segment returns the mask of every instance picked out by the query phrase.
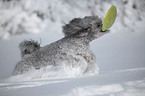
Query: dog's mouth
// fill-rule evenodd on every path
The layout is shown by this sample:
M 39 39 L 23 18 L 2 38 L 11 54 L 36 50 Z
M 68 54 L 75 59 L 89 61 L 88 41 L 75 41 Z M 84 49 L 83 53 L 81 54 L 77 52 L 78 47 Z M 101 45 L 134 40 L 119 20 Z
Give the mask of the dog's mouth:
M 102 31 L 102 30 L 99 32 L 103 32 L 101 33 L 105 32 L 109 32 L 109 30 Z
M 101 30 L 98 35 L 99 35 L 99 37 L 103 36 L 105 34 L 109 33 L 109 30 L 103 31 Z

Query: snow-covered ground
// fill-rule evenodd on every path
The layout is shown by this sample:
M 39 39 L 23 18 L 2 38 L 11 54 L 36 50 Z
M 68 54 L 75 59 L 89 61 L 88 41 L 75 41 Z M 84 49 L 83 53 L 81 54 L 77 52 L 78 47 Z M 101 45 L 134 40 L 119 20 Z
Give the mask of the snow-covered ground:
M 13 77 L 10 77 L 13 70 L 16 64 L 20 59 L 20 53 L 18 47 L 19 43 L 25 39 L 32 39 L 41 42 L 41 46 L 49 44 L 63 37 L 61 30 L 62 22 L 68 22 L 71 18 L 80 16 L 90 15 L 89 10 L 85 13 L 85 11 L 82 11 L 82 14 L 80 14 L 81 8 L 86 8 L 82 5 L 87 3 L 87 1 L 78 7 L 77 5 L 73 8 L 71 12 L 67 11 L 70 9 L 63 9 L 66 7 L 71 9 L 71 6 L 76 3 L 72 1 L 62 7 L 60 2 L 55 5 L 60 5 L 56 7 L 53 7 L 57 0 L 53 0 L 55 1 L 51 3 L 52 8 L 63 8 L 62 12 L 57 9 L 58 13 L 52 14 L 52 16 L 58 14 L 66 13 L 65 15 L 61 15 L 55 22 L 49 21 L 48 17 L 43 22 L 33 15 L 34 18 L 30 15 L 30 17 L 28 16 L 32 11 L 33 9 L 27 13 L 27 9 L 21 17 L 20 14 L 14 11 L 10 16 L 0 17 L 1 24 L 8 20 L 3 20 L 7 17 L 10 21 L 7 27 L 0 30 L 1 33 L 0 36 L 4 38 L 0 40 L 0 96 L 145 96 L 145 29 L 144 27 L 145 23 L 144 14 L 145 14 L 143 10 L 137 7 L 139 10 L 132 9 L 136 6 L 131 7 L 133 3 L 140 4 L 140 3 L 136 1 L 143 1 L 141 0 L 123 0 L 128 2 L 128 4 L 122 7 L 117 1 L 112 1 L 111 5 L 113 4 L 117 6 L 118 10 L 118 16 L 114 24 L 110 29 L 110 33 L 98 39 L 91 42 L 91 48 L 95 54 L 97 59 L 97 64 L 99 68 L 99 74 L 95 73 L 89 73 L 84 75 L 80 77 L 73 77 L 68 74 L 65 74 L 64 70 L 58 70 L 61 68 L 54 68 L 54 69 L 50 67 L 39 70 L 33 70 L 25 74 Z M 15 35 L 11 36 L 7 30 L 12 27 L 17 26 L 17 24 L 21 24 L 20 22 L 17 23 L 13 22 L 19 18 L 21 22 L 22 16 L 26 16 L 23 18 L 29 20 L 22 23 L 22 26 L 27 27 L 36 34 L 31 34 Z M 106 3 L 100 1 L 103 6 L 108 6 L 106 7 L 99 6 L 91 8 L 105 8 L 101 15 L 101 10 L 96 12 L 100 12 L 100 16 L 105 15 L 105 10 L 107 11 L 111 4 L 106 1 L 102 0 Z M 39 24 L 39 22 L 50 26 L 44 29 L 40 26 L 36 31 L 43 31 L 41 32 L 35 32 L 35 24 Z M 22 3 L 28 3 L 25 7 L 29 9 L 30 5 L 35 1 L 29 2 L 29 0 L 22 0 L 21 4 Z M 1 16 L 8 14 L 6 11 L 2 10 L 0 13 L 2 14 Z M 64 21 L 60 22 L 63 16 L 68 19 L 63 19 Z M 39 0 L 35 0 L 37 1 L 37 6 L 40 4 Z M 33 18 L 34 22 L 29 22 L 30 19 Z M 44 14 L 46 10 L 42 10 L 43 8 L 40 9 Z M 15 17 L 13 13 L 17 13 L 17 18 Z M 7 11 L 13 10 L 15 9 L 7 9 Z M 44 0 L 43 4 L 45 5 L 46 1 Z M 26 26 L 28 22 L 31 25 Z M 35 11 L 38 7 L 34 7 Z M 21 8 L 20 10 L 19 12 L 23 12 Z M 16 27 L 16 31 L 20 29 Z M 71 13 L 74 14 L 68 17 Z M 91 1 L 90 4 L 94 4 Z M 13 20 L 11 16 L 14 16 Z M 9 40 L 5 40 L 6 37 Z M 49 1 L 46 3 L 50 3 L 50 0 Z M 77 4 L 79 5 L 80 0 Z M 19 8 L 20 6 L 15 7 Z M 1 32 L 5 31 L 6 33 Z M 31 28 L 32 23 L 32 30 Z

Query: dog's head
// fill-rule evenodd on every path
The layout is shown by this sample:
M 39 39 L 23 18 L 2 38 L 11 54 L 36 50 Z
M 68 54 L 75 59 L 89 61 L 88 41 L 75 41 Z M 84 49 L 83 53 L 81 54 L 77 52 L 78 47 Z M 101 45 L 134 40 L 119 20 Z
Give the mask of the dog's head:
M 66 37 L 67 36 L 72 36 L 81 37 L 85 37 L 91 41 L 96 38 L 100 37 L 106 33 L 108 32 L 103 32 L 101 31 L 102 27 L 102 21 L 99 17 L 98 19 L 98 16 L 87 16 L 83 18 L 75 18 L 68 23 L 70 24 L 66 24 L 63 28 L 63 31 Z

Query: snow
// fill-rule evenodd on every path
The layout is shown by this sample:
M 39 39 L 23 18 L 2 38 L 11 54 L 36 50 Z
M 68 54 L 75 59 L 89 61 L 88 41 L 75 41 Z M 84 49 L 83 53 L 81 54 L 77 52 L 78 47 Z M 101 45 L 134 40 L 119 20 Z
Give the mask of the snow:
M 9 2 L 4 2 L 0 1 L 0 38 L 1 36 L 0 45 L 1 49 L 0 50 L 0 96 L 145 96 L 145 30 L 144 26 L 145 24 L 145 18 L 144 20 L 145 13 L 144 6 L 145 2 L 142 0 L 111 0 L 107 1 L 103 0 L 91 1 L 85 1 L 83 2 L 80 0 L 77 2 L 74 0 L 69 1 L 65 0 L 60 1 L 56 0 L 50 1 L 52 0 L 19 0 L 21 1 Z M 93 41 L 90 45 L 93 52 L 95 53 L 97 61 L 97 66 L 93 68 L 97 70 L 88 72 L 80 76 L 72 75 L 80 73 L 81 75 L 81 70 L 77 69 L 73 69 L 71 72 L 64 64 L 55 68 L 51 66 L 46 67 L 39 70 L 32 70 L 26 74 L 10 77 L 13 70 L 16 64 L 21 58 L 20 53 L 18 47 L 19 43 L 25 39 L 32 39 L 41 42 L 41 46 L 49 44 L 63 37 L 62 30 L 61 28 L 63 24 L 68 22 L 71 19 L 75 17 L 83 17 L 87 15 L 94 15 L 99 14 L 99 17 L 103 18 L 111 5 L 117 5 L 118 16 L 114 24 L 110 29 L 110 33 L 98 39 Z M 43 13 L 44 18 L 37 16 Z M 36 5 L 32 7 L 33 3 Z M 23 34 L 28 33 L 30 34 Z
M 131 70 L 129 70 L 114 72 L 110 72 L 102 74 L 91 76 L 84 77 L 70 78 L 53 78 L 35 80 L 25 81 L 5 81 L 5 82 L 0 84 L 1 94 L 1 96 L 9 96 L 9 95 L 13 96 L 17 95 L 22 96 L 29 96 L 33 95 L 38 96 L 91 96 L 102 96 L 127 96 L 144 96 L 145 92 L 145 80 L 144 76 L 145 68 L 141 69 Z

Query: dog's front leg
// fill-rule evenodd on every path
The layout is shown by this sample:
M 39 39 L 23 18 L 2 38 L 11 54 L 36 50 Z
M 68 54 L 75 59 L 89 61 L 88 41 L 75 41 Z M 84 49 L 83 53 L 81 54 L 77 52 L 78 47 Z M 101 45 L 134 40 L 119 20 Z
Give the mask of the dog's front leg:
M 94 66 L 95 63 L 96 65 L 96 56 L 92 53 L 94 52 L 89 51 L 91 52 L 88 52 L 88 53 L 84 55 L 84 59 L 87 61 L 88 65 L 87 69 L 85 70 L 87 71 Z

